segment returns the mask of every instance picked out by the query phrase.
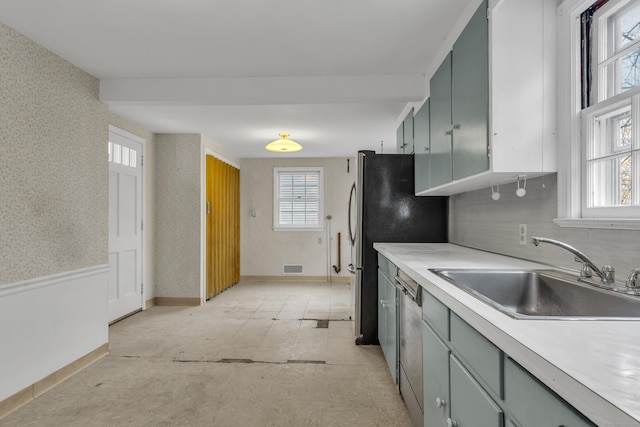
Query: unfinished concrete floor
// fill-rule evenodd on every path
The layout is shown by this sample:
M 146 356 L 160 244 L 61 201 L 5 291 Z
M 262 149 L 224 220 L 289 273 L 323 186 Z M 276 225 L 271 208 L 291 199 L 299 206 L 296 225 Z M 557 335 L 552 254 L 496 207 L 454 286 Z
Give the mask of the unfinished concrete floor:
M 153 307 L 110 326 L 110 354 L 0 421 L 1 426 L 349 426 L 411 426 L 411 421 L 389 373 L 379 346 L 354 346 L 353 322 L 349 318 L 350 288 L 346 283 L 274 283 L 241 282 L 199 307 Z M 328 320 L 328 328 L 318 328 L 318 320 Z

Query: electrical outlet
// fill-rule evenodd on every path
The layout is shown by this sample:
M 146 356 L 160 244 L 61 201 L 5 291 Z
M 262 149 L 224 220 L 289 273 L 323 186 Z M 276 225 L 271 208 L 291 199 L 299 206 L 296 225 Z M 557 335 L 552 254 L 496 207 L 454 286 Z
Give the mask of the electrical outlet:
M 527 225 L 525 224 L 519 224 L 519 244 L 525 246 L 527 245 Z

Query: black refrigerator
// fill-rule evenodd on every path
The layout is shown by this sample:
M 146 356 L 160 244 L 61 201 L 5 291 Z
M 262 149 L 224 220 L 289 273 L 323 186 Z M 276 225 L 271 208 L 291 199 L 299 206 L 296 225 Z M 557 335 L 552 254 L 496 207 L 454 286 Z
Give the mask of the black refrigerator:
M 356 200 L 357 216 L 355 230 L 355 321 L 356 344 L 378 344 L 377 323 L 378 292 L 377 281 L 377 253 L 373 247 L 373 242 L 392 242 L 399 243 L 420 242 L 447 243 L 448 205 L 448 198 L 440 196 L 434 197 L 415 197 L 414 192 L 414 160 L 412 154 L 377 154 L 373 151 L 358 151 L 357 167 Z

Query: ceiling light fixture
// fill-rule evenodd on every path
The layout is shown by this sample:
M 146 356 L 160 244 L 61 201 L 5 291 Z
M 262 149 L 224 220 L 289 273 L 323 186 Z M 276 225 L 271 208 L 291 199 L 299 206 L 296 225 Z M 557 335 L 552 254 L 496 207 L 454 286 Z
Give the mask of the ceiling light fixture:
M 270 143 L 265 147 L 267 150 L 275 152 L 293 152 L 301 150 L 302 146 L 296 142 L 288 139 L 289 134 L 285 133 L 280 133 L 279 135 L 281 138 Z

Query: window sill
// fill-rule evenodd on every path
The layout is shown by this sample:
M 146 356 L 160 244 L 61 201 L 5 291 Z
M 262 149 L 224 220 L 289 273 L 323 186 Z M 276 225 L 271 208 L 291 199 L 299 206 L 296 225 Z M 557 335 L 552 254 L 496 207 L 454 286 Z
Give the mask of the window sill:
M 292 231 L 299 232 L 323 232 L 326 230 L 323 228 L 307 228 L 297 227 L 299 228 L 293 227 L 273 227 L 273 231 L 284 231 L 288 232 Z
M 560 227 L 573 228 L 606 229 L 631 230 L 640 230 L 640 219 L 624 218 L 557 218 L 552 221 Z

